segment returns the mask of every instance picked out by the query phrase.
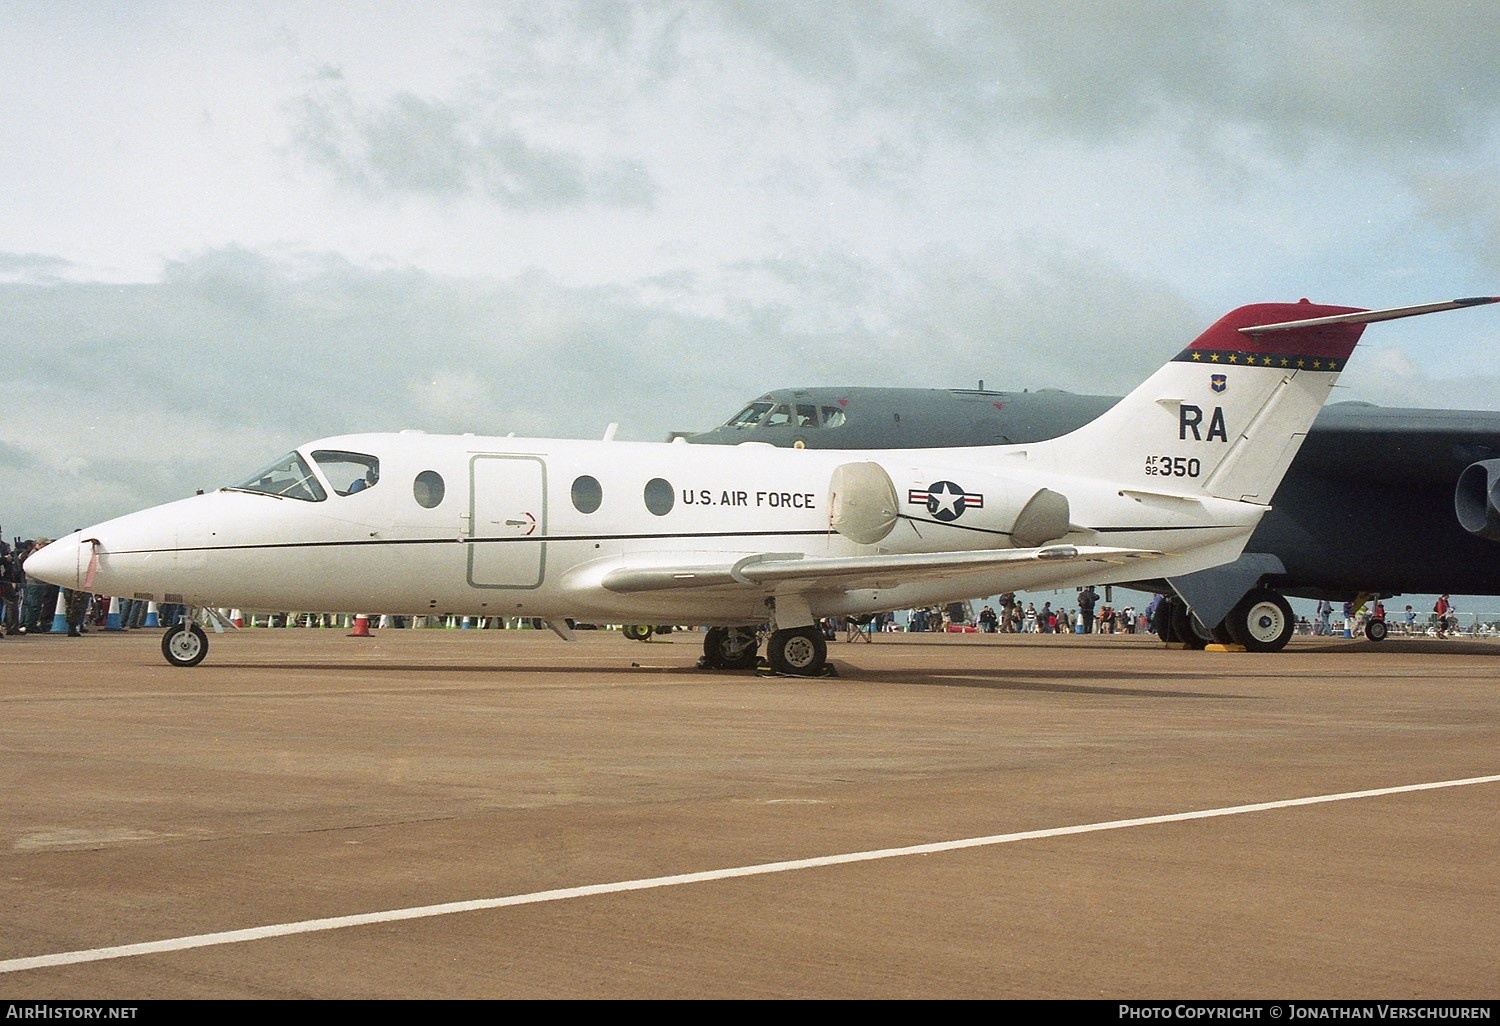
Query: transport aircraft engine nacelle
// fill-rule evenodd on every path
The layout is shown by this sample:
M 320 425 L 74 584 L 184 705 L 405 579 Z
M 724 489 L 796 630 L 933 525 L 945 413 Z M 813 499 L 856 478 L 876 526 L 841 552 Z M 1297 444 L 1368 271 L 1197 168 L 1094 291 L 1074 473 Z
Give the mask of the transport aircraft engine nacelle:
M 1470 533 L 1490 541 L 1500 541 L 1500 458 L 1473 463 L 1461 473 L 1456 485 L 1454 500 L 1455 512 L 1461 526 Z
M 829 512 L 831 529 L 859 544 L 876 544 L 886 540 L 904 516 L 914 524 L 953 525 L 966 531 L 969 544 L 992 548 L 1033 548 L 1063 537 L 1070 531 L 1070 503 L 1064 494 L 1029 482 L 978 472 L 972 468 L 888 468 L 872 460 L 844 464 L 834 469 L 830 486 Z

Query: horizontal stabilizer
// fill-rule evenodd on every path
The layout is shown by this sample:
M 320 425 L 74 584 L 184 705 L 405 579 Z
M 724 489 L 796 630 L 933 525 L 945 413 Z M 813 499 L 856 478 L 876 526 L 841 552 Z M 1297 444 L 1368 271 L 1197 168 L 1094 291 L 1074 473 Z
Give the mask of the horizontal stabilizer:
M 1308 319 L 1258 325 L 1242 326 L 1237 330 L 1251 336 L 1275 332 L 1338 324 L 1364 324 L 1500 302 L 1500 297 L 1474 297 L 1428 304 L 1372 311 L 1357 311 Z

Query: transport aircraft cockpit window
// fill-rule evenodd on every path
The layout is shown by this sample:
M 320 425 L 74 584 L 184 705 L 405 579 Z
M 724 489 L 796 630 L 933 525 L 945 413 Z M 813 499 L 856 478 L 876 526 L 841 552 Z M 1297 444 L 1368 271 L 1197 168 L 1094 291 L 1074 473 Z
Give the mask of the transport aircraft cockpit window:
M 808 428 L 834 428 L 842 426 L 846 421 L 845 411 L 837 406 L 818 406 L 814 404 L 801 404 L 777 403 L 769 399 L 760 399 L 750 404 L 725 423 L 726 428 L 747 429 L 781 427 Z
M 762 426 L 769 427 L 783 426 L 796 423 L 792 406 L 784 403 L 776 406 L 762 421 Z
M 243 482 L 229 487 L 233 490 L 254 492 L 306 501 L 323 501 L 328 496 L 308 465 L 297 452 L 292 452 L 278 459 Z
M 375 456 L 345 451 L 320 450 L 312 452 L 312 456 L 323 476 L 339 495 L 350 495 L 375 485 L 379 479 L 379 460 Z
M 752 427 L 758 424 L 774 404 L 768 401 L 760 400 L 752 403 L 733 417 L 726 423 L 725 427 Z

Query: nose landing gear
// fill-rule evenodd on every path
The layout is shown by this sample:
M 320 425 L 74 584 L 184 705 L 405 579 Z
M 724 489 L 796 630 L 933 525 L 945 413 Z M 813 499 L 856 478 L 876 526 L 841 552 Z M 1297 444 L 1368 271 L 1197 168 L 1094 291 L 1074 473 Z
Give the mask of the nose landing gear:
M 162 639 L 161 649 L 164 657 L 172 666 L 189 667 L 199 665 L 207 655 L 208 643 L 205 632 L 195 623 L 183 622 L 168 629 Z

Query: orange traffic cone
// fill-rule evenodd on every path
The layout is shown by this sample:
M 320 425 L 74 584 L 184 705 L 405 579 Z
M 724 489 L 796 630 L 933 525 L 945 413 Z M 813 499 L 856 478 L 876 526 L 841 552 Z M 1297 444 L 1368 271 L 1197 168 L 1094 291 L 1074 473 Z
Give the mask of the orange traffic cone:
M 353 637 L 370 637 L 371 635 L 368 616 L 364 614 L 357 614 L 354 619 L 354 623 L 353 632 L 348 636 Z

